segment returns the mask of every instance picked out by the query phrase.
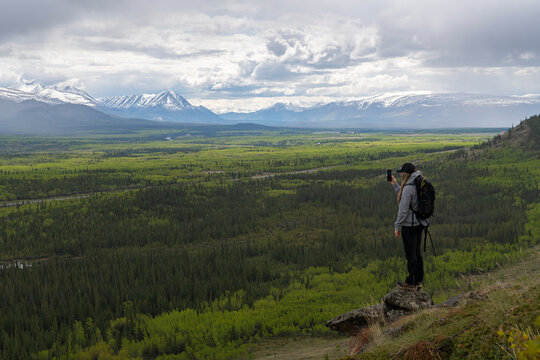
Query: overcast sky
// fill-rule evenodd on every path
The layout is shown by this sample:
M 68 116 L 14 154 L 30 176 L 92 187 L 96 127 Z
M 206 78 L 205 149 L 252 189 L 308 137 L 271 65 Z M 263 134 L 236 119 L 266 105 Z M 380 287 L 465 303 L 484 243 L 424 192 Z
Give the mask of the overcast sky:
M 311 0 L 307 1 L 163 0 L 91 0 L 0 0 L 0 86 L 8 86 L 19 79 L 37 79 L 45 84 L 68 83 L 84 90 L 96 97 L 156 92 L 171 87 L 196 105 L 202 104 L 217 112 L 257 109 L 279 101 L 307 104 L 389 92 L 413 91 L 458 92 L 516 95 L 540 92 L 540 0 L 435 1 Z

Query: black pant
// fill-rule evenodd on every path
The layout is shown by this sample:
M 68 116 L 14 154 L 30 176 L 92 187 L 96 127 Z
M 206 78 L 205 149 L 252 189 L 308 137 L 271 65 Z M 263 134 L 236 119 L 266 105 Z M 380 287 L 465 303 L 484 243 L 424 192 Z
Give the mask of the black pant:
M 417 226 L 402 226 L 401 231 L 407 263 L 408 276 L 406 279 L 406 283 L 413 285 L 417 285 L 418 283 L 423 281 L 424 275 L 423 259 L 421 255 L 421 241 L 423 226 L 419 225 Z

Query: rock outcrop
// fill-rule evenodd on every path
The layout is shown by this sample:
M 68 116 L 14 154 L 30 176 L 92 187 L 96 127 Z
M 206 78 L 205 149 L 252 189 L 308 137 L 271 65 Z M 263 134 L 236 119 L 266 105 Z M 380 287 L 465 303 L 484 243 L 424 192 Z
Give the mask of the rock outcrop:
M 374 324 L 383 325 L 390 325 L 382 333 L 383 336 L 399 336 L 403 331 L 403 325 L 393 326 L 391 324 L 401 317 L 408 315 L 420 310 L 434 307 L 432 298 L 427 292 L 420 290 L 412 290 L 396 287 L 383 297 L 383 302 L 379 304 L 354 310 L 344 314 L 335 317 L 326 322 L 326 326 L 333 330 L 350 335 L 349 345 L 348 346 L 350 355 L 356 354 L 368 348 L 374 336 L 370 328 Z M 468 303 L 485 299 L 485 295 L 477 292 L 472 291 L 461 295 L 451 298 L 435 307 L 454 307 L 464 303 Z
M 354 336 L 364 328 L 372 324 L 382 322 L 384 315 L 384 304 L 377 304 L 369 307 L 358 309 L 352 311 L 338 316 L 330 320 L 326 324 L 326 326 L 333 330 L 353 336 Z
M 379 304 L 363 308 L 357 309 L 333 318 L 326 322 L 326 326 L 333 330 L 349 335 L 350 338 L 348 346 L 350 355 L 363 351 L 368 347 L 372 340 L 372 335 L 369 327 L 374 324 L 390 324 L 401 317 L 416 311 L 433 306 L 433 302 L 431 297 L 427 292 L 420 290 L 411 290 L 397 287 L 383 297 L 383 302 Z
M 353 336 L 357 334 L 364 328 L 376 323 L 383 324 L 391 323 L 401 317 L 418 310 L 431 307 L 434 303 L 431 297 L 427 292 L 420 290 L 411 290 L 397 287 L 383 297 L 383 303 L 367 307 L 354 310 L 331 319 L 325 325 L 333 330 Z
M 408 311 L 416 311 L 422 309 L 431 307 L 433 305 L 433 301 L 431 297 L 427 292 L 420 290 L 408 290 L 397 287 L 383 297 L 383 303 L 387 309 L 394 309 Z

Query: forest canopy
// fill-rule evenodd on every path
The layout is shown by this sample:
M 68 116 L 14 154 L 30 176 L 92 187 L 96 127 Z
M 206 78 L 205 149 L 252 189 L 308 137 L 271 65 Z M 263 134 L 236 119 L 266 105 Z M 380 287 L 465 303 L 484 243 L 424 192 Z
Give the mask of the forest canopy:
M 540 222 L 539 186 L 540 170 L 540 117 L 534 116 L 500 136 L 451 134 L 285 134 L 273 133 L 226 137 L 176 138 L 172 141 L 87 139 L 5 138 L 14 146 L 0 155 L 0 252 L 0 348 L 2 358 L 93 358 L 101 353 L 116 358 L 226 358 L 247 352 L 246 345 L 265 337 L 294 335 L 328 335 L 323 321 L 358 304 L 373 302 L 405 274 L 401 244 L 392 237 L 397 203 L 393 192 L 384 179 L 385 171 L 412 160 L 437 188 L 436 212 L 431 227 L 439 256 L 426 255 L 426 286 L 435 297 L 452 286 L 455 275 L 493 268 L 539 242 Z M 38 203 L 20 203 L 38 198 Z

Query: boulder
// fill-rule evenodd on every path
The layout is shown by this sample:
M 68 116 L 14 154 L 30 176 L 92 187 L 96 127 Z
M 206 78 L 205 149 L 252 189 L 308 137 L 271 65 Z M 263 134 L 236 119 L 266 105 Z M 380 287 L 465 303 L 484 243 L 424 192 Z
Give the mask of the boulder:
M 429 308 L 433 306 L 433 301 L 430 295 L 426 291 L 405 289 L 397 287 L 383 297 L 383 303 L 367 307 L 354 310 L 336 317 L 326 322 L 326 326 L 333 330 L 350 335 L 350 338 L 348 346 L 349 355 L 353 355 L 363 351 L 370 346 L 373 337 L 372 330 L 369 326 L 373 324 L 390 324 L 402 317 L 424 308 Z M 385 335 L 396 336 L 403 331 L 403 327 L 399 326 L 384 334 Z
M 384 321 L 383 304 L 378 304 L 368 307 L 354 310 L 331 319 L 327 321 L 326 326 L 333 330 L 337 331 L 341 333 L 345 333 L 350 336 L 354 336 L 362 329 L 372 324 Z
M 403 289 L 397 287 L 383 297 L 383 303 L 367 307 L 354 310 L 331 319 L 326 324 L 327 327 L 333 330 L 353 336 L 357 335 L 361 330 L 372 324 L 379 323 L 391 323 L 402 317 L 418 310 L 431 307 L 433 303 L 431 296 L 426 291 Z
M 417 311 L 421 309 L 433 307 L 433 301 L 431 297 L 427 292 L 420 290 L 413 290 L 396 287 L 390 292 L 384 296 L 383 301 L 386 307 L 390 309 L 393 309 L 409 311 Z

